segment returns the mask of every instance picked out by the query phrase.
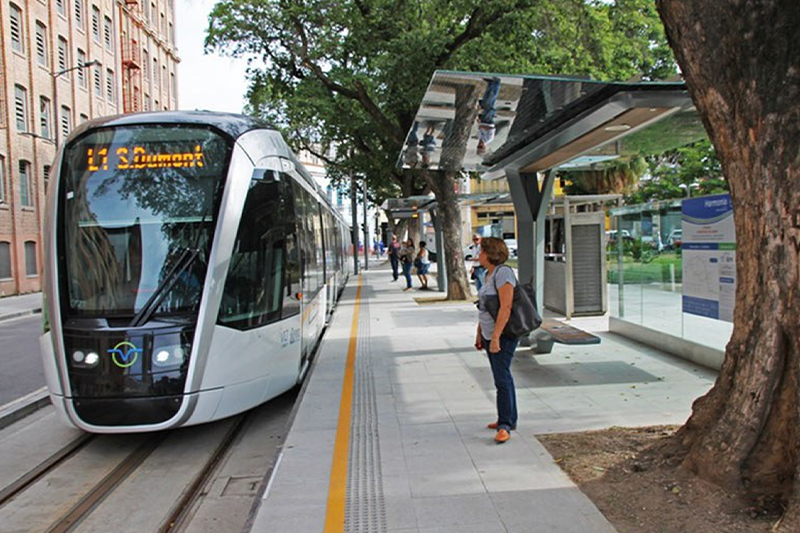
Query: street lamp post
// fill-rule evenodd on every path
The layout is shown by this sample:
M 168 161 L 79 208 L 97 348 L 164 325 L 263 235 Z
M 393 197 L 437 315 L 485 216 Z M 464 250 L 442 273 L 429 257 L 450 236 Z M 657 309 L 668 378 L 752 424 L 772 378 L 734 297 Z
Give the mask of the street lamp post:
M 53 80 L 53 98 L 54 136 L 55 146 L 58 147 L 60 141 L 59 136 L 60 123 L 58 101 L 57 78 L 69 72 L 94 66 L 100 67 L 103 64 L 98 60 L 91 60 L 93 61 L 84 62 L 74 66 L 60 70 L 56 72 L 50 72 Z

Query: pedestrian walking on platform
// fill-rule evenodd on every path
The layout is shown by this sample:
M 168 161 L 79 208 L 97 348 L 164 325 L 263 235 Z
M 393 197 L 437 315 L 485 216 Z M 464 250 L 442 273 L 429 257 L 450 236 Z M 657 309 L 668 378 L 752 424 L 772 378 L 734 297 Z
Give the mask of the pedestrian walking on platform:
M 421 284 L 420 290 L 428 290 L 428 278 L 427 274 L 430 267 L 430 261 L 428 252 L 426 246 L 427 244 L 424 240 L 419 243 L 420 248 L 415 260 L 415 266 L 417 269 L 417 274 Z
M 415 247 L 412 239 L 408 239 L 405 244 L 400 253 L 400 259 L 402 266 L 403 274 L 406 280 L 406 287 L 403 291 L 408 291 L 412 290 L 411 270 L 415 256 Z
M 476 289 L 479 292 L 485 281 L 486 269 L 480 264 L 479 257 L 481 249 L 481 238 L 479 234 L 474 234 L 472 239 L 473 243 L 468 247 L 472 262 L 472 267 L 470 273 L 470 277 L 475 281 Z
M 512 268 L 504 264 L 509 256 L 508 249 L 502 239 L 489 237 L 481 240 L 480 263 L 487 271 L 486 283 L 479 290 L 479 319 L 475 344 L 476 349 L 486 351 L 493 374 L 496 391 L 497 419 L 487 427 L 497 430 L 495 442 L 500 444 L 509 440 L 511 431 L 516 429 L 518 417 L 514 382 L 511 372 L 511 362 L 519 340 L 502 334 L 511 314 L 514 290 L 517 281 Z M 487 301 L 491 298 L 499 298 L 499 308 L 495 321 L 488 310 Z
M 392 235 L 392 238 L 388 248 L 388 254 L 392 269 L 393 281 L 397 281 L 399 277 L 399 268 L 401 245 L 398 241 L 396 235 Z

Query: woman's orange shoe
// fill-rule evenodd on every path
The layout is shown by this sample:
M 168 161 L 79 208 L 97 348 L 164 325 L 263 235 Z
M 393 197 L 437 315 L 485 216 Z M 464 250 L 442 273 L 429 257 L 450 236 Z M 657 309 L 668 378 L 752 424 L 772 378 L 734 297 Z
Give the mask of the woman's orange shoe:
M 494 439 L 497 444 L 501 444 L 507 442 L 510 438 L 510 434 L 507 430 L 503 429 L 499 429 Z

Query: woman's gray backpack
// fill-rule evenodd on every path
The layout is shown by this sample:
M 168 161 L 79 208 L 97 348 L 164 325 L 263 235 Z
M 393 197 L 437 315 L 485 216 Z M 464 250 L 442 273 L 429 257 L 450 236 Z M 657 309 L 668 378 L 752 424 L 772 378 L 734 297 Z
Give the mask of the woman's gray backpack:
M 503 335 L 515 338 L 521 338 L 541 326 L 542 319 L 536 307 L 535 290 L 532 283 L 521 284 L 518 282 L 514 287 L 512 307 L 509 319 L 503 331 Z M 500 305 L 499 294 L 486 296 L 485 301 L 486 309 L 496 322 Z M 495 292 L 498 292 L 495 281 Z M 493 282 L 496 276 L 492 275 Z

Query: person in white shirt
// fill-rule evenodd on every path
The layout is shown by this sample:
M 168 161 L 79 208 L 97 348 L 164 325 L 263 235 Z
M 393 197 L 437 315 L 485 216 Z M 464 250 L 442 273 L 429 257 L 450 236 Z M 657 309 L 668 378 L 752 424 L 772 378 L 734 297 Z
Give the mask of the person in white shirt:
M 471 279 L 475 280 L 476 289 L 478 292 L 485 282 L 486 270 L 480 263 L 478 259 L 481 249 L 480 245 L 481 239 L 480 235 L 474 234 L 472 239 L 473 243 L 469 247 L 472 263 L 472 267 L 470 271 L 470 275 Z

